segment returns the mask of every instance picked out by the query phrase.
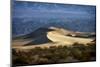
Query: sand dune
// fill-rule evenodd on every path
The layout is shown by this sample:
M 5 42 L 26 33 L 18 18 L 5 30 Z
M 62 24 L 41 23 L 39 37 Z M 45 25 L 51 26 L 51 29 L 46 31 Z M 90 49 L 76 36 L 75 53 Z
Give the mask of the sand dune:
M 23 39 L 25 40 L 21 39 L 23 40 L 20 39 L 18 40 L 13 40 L 12 42 L 12 46 L 22 46 L 26 44 L 31 42 L 33 40 L 27 40 Z
M 63 44 L 63 43 L 68 44 L 72 44 L 78 42 L 76 43 L 86 44 L 91 42 L 92 41 L 94 40 L 91 38 L 85 38 L 73 37 L 67 36 L 57 32 L 58 31 L 51 31 L 47 33 L 47 35 L 48 39 L 49 39 L 54 42 L 59 42 Z
M 53 46 L 60 46 L 58 45 L 66 46 L 64 45 L 69 46 L 70 46 L 74 44 L 74 43 L 78 43 L 86 45 L 87 43 L 91 43 L 93 40 L 93 38 L 89 38 L 79 37 L 77 36 L 76 38 L 77 33 L 72 31 L 66 30 L 65 29 L 52 27 L 53 28 L 49 28 L 52 30 L 44 29 L 40 29 L 35 32 L 33 32 L 30 34 L 26 35 L 21 38 L 17 38 L 17 40 L 13 40 L 12 43 L 13 48 L 24 49 L 31 49 L 35 47 L 42 47 L 43 48 Z M 85 35 L 81 32 L 79 32 L 78 35 L 80 36 Z M 76 36 L 70 36 L 67 34 L 73 35 L 73 34 Z M 48 41 L 49 40 L 51 41 Z

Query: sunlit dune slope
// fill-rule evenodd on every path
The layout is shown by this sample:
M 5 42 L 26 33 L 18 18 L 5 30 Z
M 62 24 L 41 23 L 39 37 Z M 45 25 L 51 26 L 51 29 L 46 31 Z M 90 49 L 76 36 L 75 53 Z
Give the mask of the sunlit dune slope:
M 54 42 L 59 42 L 63 44 L 63 43 L 71 45 L 72 44 L 76 43 L 77 41 L 77 43 L 86 44 L 91 42 L 92 41 L 94 40 L 91 38 L 87 38 L 73 37 L 68 36 L 61 34 L 63 33 L 59 33 L 56 31 L 49 31 L 51 32 L 47 32 L 47 35 L 48 39 L 49 39 Z

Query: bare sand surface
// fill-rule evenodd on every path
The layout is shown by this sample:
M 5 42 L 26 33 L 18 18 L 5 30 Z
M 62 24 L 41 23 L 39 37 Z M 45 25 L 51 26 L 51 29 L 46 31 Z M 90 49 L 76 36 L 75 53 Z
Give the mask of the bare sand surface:
M 91 38 L 86 38 L 74 37 L 67 36 L 57 32 L 58 31 L 51 31 L 50 33 L 49 31 L 47 35 L 48 39 L 49 39 L 54 42 L 59 42 L 64 43 L 70 45 L 76 43 L 86 44 L 91 42 L 92 41 L 94 40 Z

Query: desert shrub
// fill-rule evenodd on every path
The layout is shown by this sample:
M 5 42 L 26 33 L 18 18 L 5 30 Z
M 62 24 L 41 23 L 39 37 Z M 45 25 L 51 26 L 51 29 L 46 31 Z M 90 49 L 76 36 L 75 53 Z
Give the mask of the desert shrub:
M 12 51 L 13 59 L 12 57 L 13 61 L 14 66 L 15 65 L 19 65 L 32 64 L 41 64 L 52 63 L 67 62 L 74 62 L 75 60 L 75 59 L 79 61 L 88 61 L 95 60 L 96 53 L 96 49 L 95 49 L 96 47 L 94 43 L 89 43 L 88 46 L 86 46 L 82 44 L 74 43 L 76 44 L 72 44 L 74 45 L 69 47 L 67 46 L 52 46 L 48 48 L 43 48 L 37 47 L 28 51 L 29 52 L 20 51 L 16 51 L 14 48 Z M 93 58 L 95 59 L 90 59 Z

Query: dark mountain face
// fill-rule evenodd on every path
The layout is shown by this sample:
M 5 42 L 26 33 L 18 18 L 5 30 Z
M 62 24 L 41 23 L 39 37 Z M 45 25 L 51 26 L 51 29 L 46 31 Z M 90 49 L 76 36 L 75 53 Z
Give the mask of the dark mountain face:
M 12 31 L 13 37 L 18 36 L 25 35 L 35 31 L 36 30 L 40 28 L 42 28 L 47 27 L 47 28 L 52 26 L 55 27 L 59 27 L 67 29 L 74 31 L 87 32 L 95 32 L 96 18 L 96 8 L 95 6 L 81 5 L 64 4 L 54 4 L 44 3 L 32 2 L 34 3 L 26 2 L 22 2 L 16 1 L 15 0 L 13 9 L 12 13 L 13 11 L 12 24 Z
M 39 18 L 41 19 L 38 18 L 34 19 L 34 18 L 28 21 L 29 20 L 27 19 L 24 20 L 28 20 L 26 21 L 23 20 L 25 19 L 20 19 L 16 20 L 16 18 L 15 18 L 12 24 L 12 30 L 13 36 L 19 35 L 17 36 L 22 35 L 24 35 L 32 32 L 38 29 L 39 28 L 43 27 L 47 27 L 47 28 L 52 26 L 57 27 L 59 27 L 67 29 L 74 31 L 87 32 L 95 32 L 95 28 L 96 22 L 95 24 L 96 20 L 92 19 L 86 19 L 78 18 L 80 19 L 70 18 L 63 19 L 57 18 L 53 19 L 51 18 L 52 19 L 48 18 L 43 19 L 45 18 Z

